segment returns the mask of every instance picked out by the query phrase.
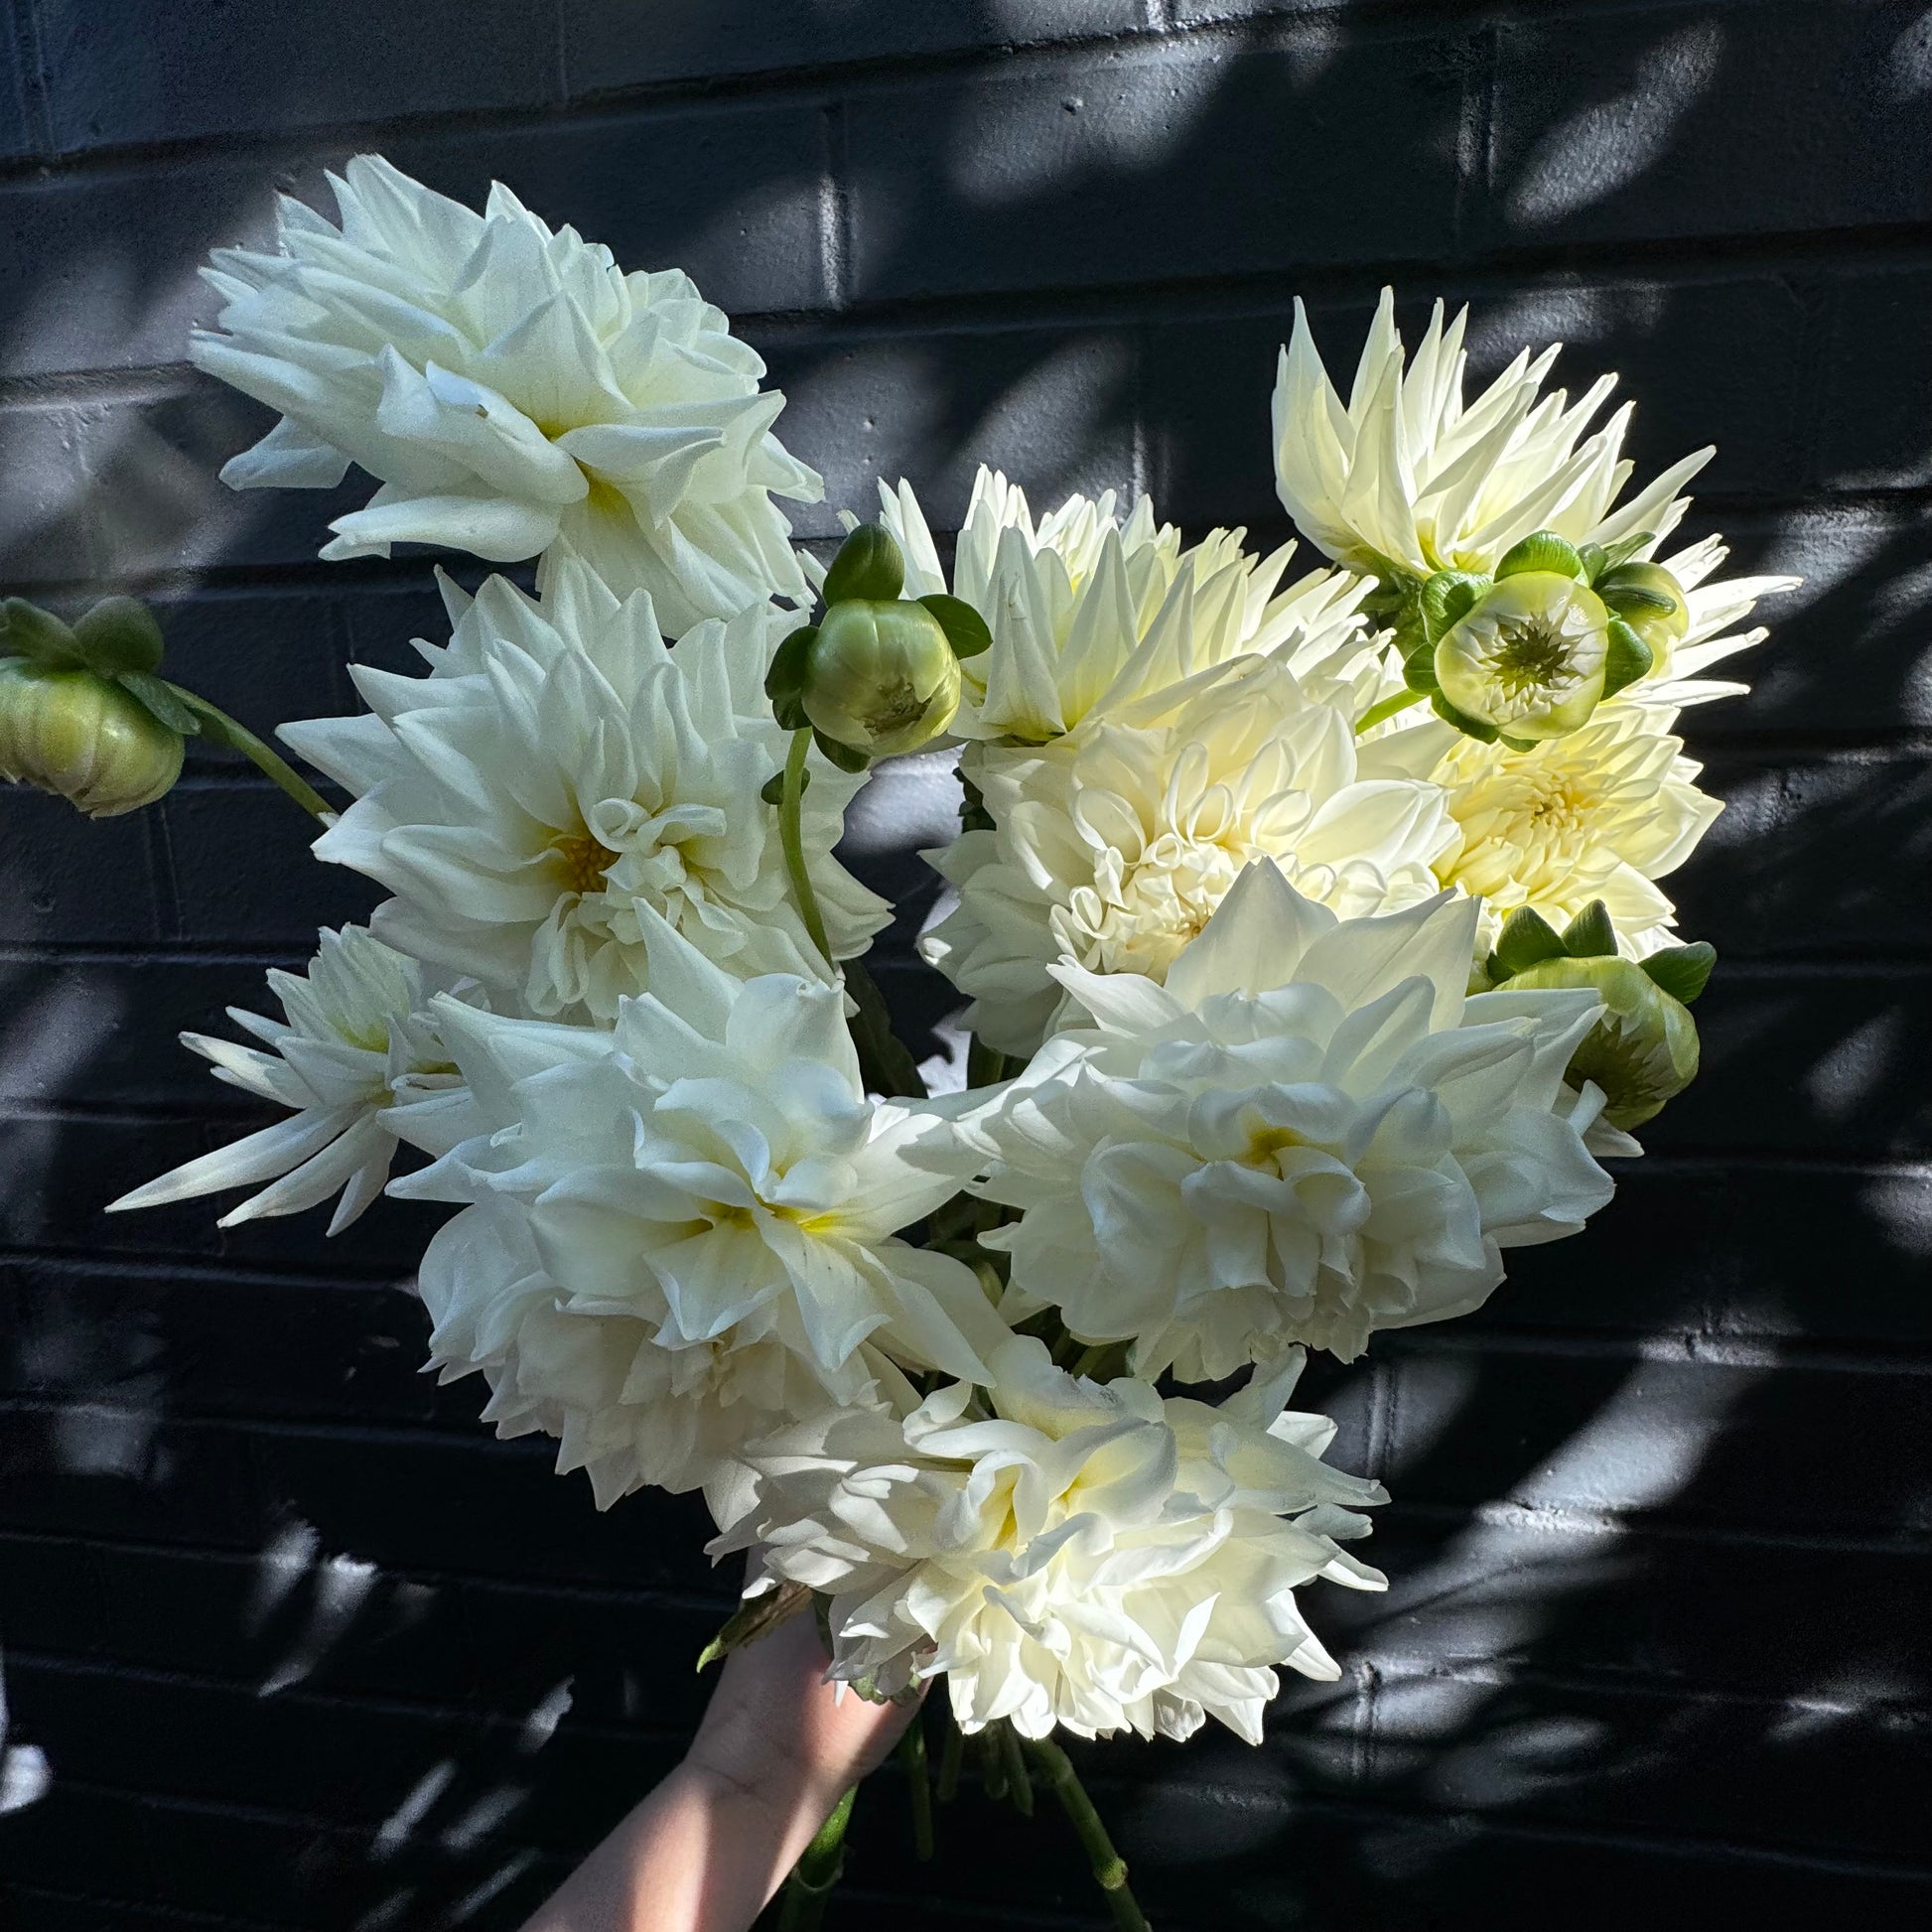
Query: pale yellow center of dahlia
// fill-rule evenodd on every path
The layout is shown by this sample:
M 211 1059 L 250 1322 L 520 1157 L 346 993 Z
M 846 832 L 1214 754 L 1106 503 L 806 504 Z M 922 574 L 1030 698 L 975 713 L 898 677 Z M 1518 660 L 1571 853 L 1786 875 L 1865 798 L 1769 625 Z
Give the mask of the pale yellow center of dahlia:
M 559 875 L 566 891 L 580 895 L 594 894 L 602 891 L 605 876 L 620 855 L 593 838 L 586 830 L 558 834 L 551 842 L 550 849 L 555 856 Z

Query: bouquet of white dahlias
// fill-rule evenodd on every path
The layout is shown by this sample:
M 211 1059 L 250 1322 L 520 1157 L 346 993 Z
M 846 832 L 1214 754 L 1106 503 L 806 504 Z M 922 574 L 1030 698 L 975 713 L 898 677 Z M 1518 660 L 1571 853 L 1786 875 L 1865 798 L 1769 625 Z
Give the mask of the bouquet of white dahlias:
M 633 272 L 497 188 L 480 215 L 364 156 L 334 181 L 337 221 L 285 201 L 276 252 L 223 251 L 207 274 L 223 304 L 194 360 L 281 414 L 222 474 L 235 487 L 336 485 L 353 464 L 378 483 L 322 555 L 430 542 L 535 572 L 446 591 L 450 627 L 415 677 L 356 667 L 365 714 L 283 726 L 281 739 L 347 797 L 333 806 L 255 736 L 160 674 L 160 631 L 126 599 L 68 622 L 14 600 L 0 651 L 0 770 L 106 815 L 162 795 L 192 735 L 246 754 L 324 824 L 314 850 L 386 891 L 368 925 L 325 933 L 308 974 L 269 974 L 281 1017 L 233 1014 L 253 1044 L 189 1035 L 187 1044 L 287 1117 L 126 1195 L 119 1208 L 251 1188 L 222 1224 L 335 1202 L 332 1234 L 385 1192 L 455 1205 L 421 1262 L 432 1360 L 446 1378 L 482 1373 L 499 1434 L 551 1433 L 605 1507 L 647 1485 L 704 1492 L 722 1554 L 752 1552 L 745 1603 L 707 1655 L 815 1612 L 834 1681 L 869 1699 L 936 1695 L 905 1747 L 925 1838 L 925 1725 L 943 1726 L 942 1796 L 976 1736 L 992 1783 L 1029 1807 L 1035 1774 L 1067 1805 L 1120 1925 L 1145 1923 L 1055 1733 L 1187 1736 L 1210 1717 L 1257 1742 L 1282 1670 L 1334 1678 L 1304 1585 L 1384 1586 L 1348 1549 L 1384 1490 L 1322 1461 L 1333 1424 L 1286 1406 L 1307 1348 L 1355 1357 L 1378 1331 L 1466 1313 L 1502 1282 L 1505 1249 L 1573 1234 L 1613 1192 L 1601 1164 L 1693 1077 L 1710 946 L 1681 943 L 1661 886 L 1718 814 L 1674 731 L 1682 708 L 1742 689 L 1707 673 L 1764 633 L 1738 624 L 1784 579 L 1723 579 L 1717 539 L 1671 548 L 1697 455 L 1638 488 L 1620 452 L 1629 406 L 1591 429 L 1611 382 L 1542 394 L 1554 347 L 1465 398 L 1462 321 L 1436 316 L 1407 355 L 1386 293 L 1345 402 L 1329 382 L 1299 307 L 1273 401 L 1280 501 L 1325 561 L 1302 574 L 1224 529 L 1193 542 L 1109 493 L 1035 516 L 1021 488 L 983 470 L 948 561 L 904 482 L 825 566 L 795 546 L 776 499 L 816 500 L 821 480 L 779 444 L 760 362 L 679 271 Z M 938 745 L 957 750 L 960 832 L 927 858 L 952 889 L 920 951 L 960 994 L 963 1085 L 930 1094 L 861 961 L 893 910 L 839 864 L 842 817 L 877 760 Z M 820 1895 L 844 1806 L 804 1880 Z

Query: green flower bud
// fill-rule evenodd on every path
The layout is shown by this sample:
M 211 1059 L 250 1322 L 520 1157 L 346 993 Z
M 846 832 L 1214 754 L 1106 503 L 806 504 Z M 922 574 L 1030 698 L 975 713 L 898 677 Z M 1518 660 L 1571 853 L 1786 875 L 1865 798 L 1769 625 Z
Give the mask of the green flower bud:
M 935 615 L 917 603 L 847 600 L 830 605 L 806 655 L 800 700 L 811 725 L 826 738 L 874 759 L 915 751 L 945 733 L 957 710 L 961 689 L 960 662 Z
M 1550 530 L 1539 530 L 1521 539 L 1506 552 L 1496 565 L 1494 575 L 1498 579 L 1529 572 L 1550 572 L 1581 580 L 1587 575 L 1587 568 L 1578 549 L 1558 533 Z
M 1625 621 L 1657 659 L 1667 662 L 1672 647 L 1686 636 L 1690 625 L 1690 614 L 1683 588 L 1671 572 L 1652 562 L 1626 562 L 1603 572 L 1594 588 L 1610 612 Z
M 1564 736 L 1586 723 L 1603 694 L 1609 614 L 1593 592 L 1574 577 L 1549 571 L 1523 571 L 1498 581 L 1436 644 L 1432 665 L 1443 697 L 1458 713 L 1514 742 L 1531 742 Z
M 1656 984 L 1640 965 L 1618 957 L 1548 958 L 1512 976 L 1507 990 L 1587 988 L 1603 1001 L 1606 1011 L 1573 1056 L 1567 1073 L 1573 1082 L 1592 1081 L 1607 1095 L 1603 1118 L 1609 1125 L 1627 1131 L 1651 1119 L 1696 1076 L 1699 1064 L 1699 1040 L 1695 1022 L 1684 1004 Z
M 127 690 L 85 669 L 55 667 L 23 657 L 0 659 L 0 778 L 28 783 L 66 798 L 91 817 L 115 816 L 152 803 L 171 788 L 182 769 L 184 747 L 182 736 L 159 720 Z

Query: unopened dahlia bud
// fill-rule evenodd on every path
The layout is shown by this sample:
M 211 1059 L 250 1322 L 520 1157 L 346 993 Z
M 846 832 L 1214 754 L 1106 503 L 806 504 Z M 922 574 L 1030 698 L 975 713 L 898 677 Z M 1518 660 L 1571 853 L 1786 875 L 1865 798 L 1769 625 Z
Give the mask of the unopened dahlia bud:
M 1615 956 L 1547 958 L 1510 977 L 1508 990 L 1588 988 L 1604 1002 L 1605 1012 L 1574 1054 L 1568 1070 L 1572 1081 L 1593 1081 L 1607 1097 L 1602 1118 L 1610 1125 L 1627 1131 L 1651 1119 L 1696 1076 L 1699 1064 L 1699 1040 L 1695 1022 L 1684 1004 L 1656 983 L 1641 965 Z
M 1672 573 L 1656 563 L 1632 561 L 1608 569 L 1595 581 L 1594 590 L 1614 616 L 1626 622 L 1658 660 L 1667 666 L 1669 652 L 1689 631 L 1690 612 L 1683 588 Z
M 175 783 L 183 764 L 184 740 L 123 687 L 84 668 L 60 668 L 23 657 L 0 658 L 0 776 L 66 797 L 90 817 L 109 817 L 134 810 L 160 799 Z
M 945 733 L 957 709 L 962 685 L 958 660 L 938 621 L 918 603 L 852 600 L 831 605 L 808 651 L 801 700 L 812 726 L 826 737 L 876 758 L 915 751 Z
M 1579 579 L 1555 571 L 1531 570 L 1502 578 L 1437 641 L 1432 664 L 1443 696 L 1457 712 L 1511 741 L 1537 741 L 1564 736 L 1586 724 L 1603 694 L 1609 646 L 1609 614 L 1600 599 Z

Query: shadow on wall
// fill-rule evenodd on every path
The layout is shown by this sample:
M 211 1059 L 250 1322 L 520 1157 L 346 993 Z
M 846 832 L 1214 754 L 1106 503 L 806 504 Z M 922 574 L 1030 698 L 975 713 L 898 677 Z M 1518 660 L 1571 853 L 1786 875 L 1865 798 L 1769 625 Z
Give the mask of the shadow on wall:
M 1490 29 L 1475 8 L 1348 10 L 1096 48 L 858 74 L 633 114 L 620 93 L 573 122 L 480 91 L 481 54 L 429 107 L 505 109 L 483 126 L 416 124 L 381 145 L 429 182 L 475 200 L 491 174 L 639 266 L 677 261 L 747 323 L 790 396 L 787 438 L 830 482 L 808 537 L 904 473 L 941 523 L 958 518 L 979 460 L 1005 465 L 1044 504 L 1071 487 L 1152 490 L 1164 515 L 1284 533 L 1269 482 L 1266 397 L 1293 291 L 1308 289 L 1331 366 L 1347 367 L 1381 280 L 1396 279 L 1411 332 L 1435 289 L 1474 299 L 1478 377 L 1529 338 L 1564 337 L 1572 391 L 1608 362 L 1642 398 L 1632 450 L 1645 473 L 1708 437 L 1722 445 L 1691 529 L 1731 529 L 1741 565 L 1806 572 L 1750 669 L 1755 695 L 1690 722 L 1735 809 L 1674 892 L 1727 961 L 1706 1007 L 1707 1074 L 1581 1243 L 1526 1255 L 1483 1315 L 1309 1378 L 1397 1495 L 1377 1536 L 1388 1597 L 1311 1596 L 1345 1676 L 1286 1695 L 1268 1747 L 1107 1748 L 1094 1761 L 1171 1914 L 1211 1881 L 1216 1925 L 1321 1924 L 1344 1909 L 1525 1910 L 1572 1827 L 1631 1846 L 1618 1882 L 1662 1885 L 1660 1840 L 1894 1865 L 1916 1856 L 1927 1669 L 1902 1636 L 1925 1534 L 1927 1420 L 1886 1376 L 1888 1346 L 1924 1347 L 1927 1004 L 1926 524 L 1932 386 L 1911 287 L 1762 247 L 1706 260 L 1694 241 L 1767 226 L 1736 154 L 1736 105 L 1808 49 L 1718 5 Z M 685 1666 L 717 1610 L 690 1502 L 640 1497 L 605 1519 L 527 1444 L 487 1446 L 467 1384 L 440 1396 L 414 1380 L 421 1316 L 391 1290 L 428 1223 L 393 1207 L 321 1256 L 310 1221 L 213 1234 L 204 1205 L 104 1231 L 103 1200 L 239 1123 L 140 1057 L 166 975 L 129 959 L 151 945 L 240 962 L 217 996 L 205 959 L 167 1018 L 206 1027 L 316 919 L 359 916 L 359 883 L 306 876 L 264 927 L 257 885 L 198 888 L 193 846 L 247 793 L 206 771 L 146 822 L 97 828 L 12 800 L 0 941 L 10 1018 L 0 1035 L 11 1469 L 45 1484 L 49 1549 L 81 1524 L 154 1603 L 152 1657 L 95 1601 L 93 1653 L 228 1688 L 133 1695 L 105 1675 L 91 1770 L 46 1729 L 54 1777 L 232 1798 L 265 1776 L 287 1883 L 365 1925 L 509 1922 L 671 1757 L 700 1701 Z M 259 411 L 178 366 L 207 248 L 263 234 L 278 181 L 316 200 L 318 149 L 276 138 L 156 168 L 76 173 L 60 207 L 20 194 L 7 370 L 47 381 L 6 418 L 0 560 L 10 590 L 82 600 L 105 582 L 230 600 L 277 594 L 285 683 L 248 650 L 208 649 L 209 696 L 287 715 L 341 698 L 343 643 L 388 652 L 372 621 L 428 624 L 425 559 L 310 572 L 321 528 L 367 489 L 231 498 L 212 471 L 264 426 Z M 1844 63 L 1880 75 L 1869 116 L 1848 132 L 1809 93 L 1785 94 L 1821 151 L 1772 227 L 1899 218 L 1932 66 L 1924 9 L 1869 8 Z M 1 1604 L 20 1710 L 72 1711 L 87 1685 L 31 1596 Z M 868 823 L 859 862 L 897 890 L 943 799 L 899 776 L 905 806 Z M 909 51 L 1024 35 L 1023 8 L 988 6 L 894 28 Z M 295 67 L 267 70 L 258 126 L 317 119 Z M 1051 1859 L 966 1872 L 968 1893 L 1037 1896 Z M 1858 402 L 1870 357 L 1916 357 L 1887 407 Z M 821 5 L 804 45 L 850 50 L 856 10 Z M 164 1761 L 179 1724 L 216 1740 L 201 1764 Z M 661 28 L 656 78 L 675 68 L 688 7 Z M 133 883 L 111 904 L 75 886 L 93 867 Z M 1629 242 L 1664 245 L 1655 273 L 1630 267 Z M 870 1850 L 887 1885 L 924 1881 Z

